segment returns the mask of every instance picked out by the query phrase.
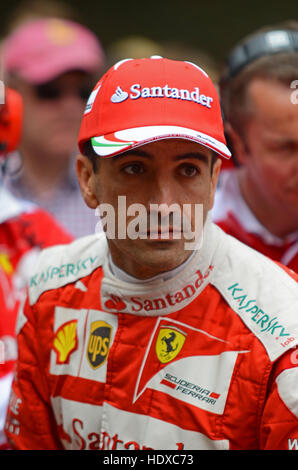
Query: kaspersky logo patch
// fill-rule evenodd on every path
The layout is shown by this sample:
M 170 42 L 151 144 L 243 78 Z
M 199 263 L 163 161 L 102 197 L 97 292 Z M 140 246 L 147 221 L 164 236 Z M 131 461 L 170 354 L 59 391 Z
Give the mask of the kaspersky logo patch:
M 56 361 L 57 364 L 61 364 L 68 363 L 71 353 L 76 350 L 78 346 L 77 333 L 77 320 L 73 320 L 68 322 L 67 322 L 60 326 L 55 335 L 53 343 L 53 348 L 55 351 L 57 356 Z
M 87 350 L 87 358 L 89 363 L 93 369 L 96 369 L 102 365 L 103 365 L 107 358 L 109 350 L 111 340 L 112 332 L 112 327 L 107 323 L 103 321 L 96 321 L 91 323 L 90 332 Z
M 279 322 L 278 315 L 274 316 L 263 310 L 256 299 L 250 297 L 248 293 L 236 282 L 227 288 L 232 297 L 237 303 L 237 310 L 250 315 L 251 321 L 255 323 L 258 333 L 270 334 L 277 341 L 290 339 L 290 333 L 285 329 L 286 327 Z M 286 344 L 282 342 L 279 343 L 283 346 L 286 346 Z
M 167 363 L 171 361 L 178 355 L 182 348 L 186 338 L 187 334 L 180 329 L 174 327 L 170 328 L 162 326 L 159 332 L 155 348 L 158 359 L 163 364 Z

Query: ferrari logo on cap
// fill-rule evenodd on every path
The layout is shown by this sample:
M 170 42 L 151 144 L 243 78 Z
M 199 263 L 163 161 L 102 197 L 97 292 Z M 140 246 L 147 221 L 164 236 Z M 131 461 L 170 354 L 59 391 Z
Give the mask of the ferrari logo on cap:
M 167 327 L 165 328 L 162 327 L 159 332 L 155 347 L 157 356 L 160 362 L 164 364 L 169 362 L 173 360 L 177 356 L 181 350 L 184 344 L 186 337 L 186 333 L 176 327 L 170 328 Z

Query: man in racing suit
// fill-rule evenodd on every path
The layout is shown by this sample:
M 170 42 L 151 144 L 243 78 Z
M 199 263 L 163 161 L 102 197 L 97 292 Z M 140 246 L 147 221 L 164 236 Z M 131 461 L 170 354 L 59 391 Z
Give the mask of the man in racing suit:
M 220 81 L 220 90 L 226 131 L 233 148 L 233 156 L 239 164 L 236 168 L 221 173 L 213 210 L 213 220 L 226 232 L 260 252 L 298 272 L 298 141 L 297 132 L 298 118 L 297 95 L 298 59 L 298 22 L 288 22 L 277 26 L 263 28 L 251 34 L 236 45 L 230 53 Z
M 155 57 L 148 59 L 122 61 L 111 68 L 97 84 L 88 101 L 80 130 L 77 169 L 83 197 L 90 207 L 100 207 L 100 214 L 115 210 L 114 219 L 105 217 L 106 235 L 96 234 L 79 239 L 65 247 L 54 247 L 43 251 L 30 282 L 27 299 L 18 319 L 19 360 L 6 425 L 6 431 L 12 446 L 21 449 L 297 449 L 298 358 L 297 279 L 295 274 L 239 242 L 212 223 L 210 215 L 220 164 L 213 152 L 227 158 L 231 155 L 225 144 L 219 103 L 215 88 L 206 73 L 194 64 Z M 192 211 L 186 213 L 195 239 L 194 245 L 175 217 L 184 204 L 195 208 L 194 203 L 202 208 L 203 232 Z M 146 207 L 145 219 L 133 219 L 137 202 L 139 211 Z M 158 217 L 148 230 L 148 212 Z M 139 237 L 133 236 L 132 224 L 139 229 Z M 167 216 L 169 232 L 163 221 Z M 124 196 L 127 209 L 124 214 L 123 200 Z
M 1 174 L 0 176 L 0 304 L 1 308 L 0 323 L 0 448 L 6 448 L 7 444 L 4 432 L 4 425 L 13 372 L 17 355 L 17 348 L 15 332 L 16 318 L 20 303 L 25 293 L 25 288 L 39 253 L 41 249 L 60 243 L 68 243 L 73 238 L 65 232 L 55 221 L 51 216 L 31 203 L 16 200 L 1 183 Z M 6 88 L 6 98 L 5 106 L 1 108 L 0 121 L 0 140 L 1 144 L 0 165 L 4 167 L 4 149 L 8 147 L 12 150 L 17 147 L 19 134 L 21 129 L 21 98 L 16 91 Z

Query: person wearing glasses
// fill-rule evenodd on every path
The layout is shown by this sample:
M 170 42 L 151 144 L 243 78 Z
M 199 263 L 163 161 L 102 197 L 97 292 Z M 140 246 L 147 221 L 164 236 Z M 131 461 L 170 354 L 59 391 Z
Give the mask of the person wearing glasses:
M 154 56 L 146 59 L 129 59 L 118 62 L 98 81 L 87 102 L 78 139 L 77 173 L 85 202 L 91 208 L 100 209 L 105 232 L 82 237 L 67 245 L 44 250 L 31 277 L 28 296 L 20 315 L 18 340 L 19 356 L 5 431 L 14 449 L 132 450 L 171 449 L 177 452 L 193 449 L 210 450 L 297 449 L 298 363 L 297 275 L 228 235 L 211 221 L 210 213 L 222 159 L 231 155 L 225 140 L 220 105 L 216 89 L 207 73 L 196 64 Z
M 14 29 L 4 41 L 2 51 L 7 84 L 19 91 L 23 98 L 24 106 L 24 119 L 23 132 L 18 154 L 14 159 L 10 159 L 10 166 L 19 164 L 17 160 L 21 157 L 23 166 L 21 171 L 6 179 L 6 184 L 16 197 L 31 200 L 47 210 L 76 237 L 88 233 L 94 233 L 97 220 L 93 213 L 83 205 L 74 169 L 74 157 L 77 150 L 76 141 L 82 112 L 91 89 L 94 85 L 95 75 L 103 70 L 105 58 L 100 42 L 93 33 L 81 25 L 69 20 L 51 17 L 27 21 Z
M 3 185 L 10 153 L 18 147 L 22 129 L 23 105 L 21 96 L 17 91 L 6 87 L 4 91 L 5 104 L 0 104 L 0 450 L 6 449 L 8 445 L 4 432 L 4 425 L 11 385 L 17 354 L 16 331 L 16 320 L 20 304 L 23 300 L 26 287 L 40 251 L 46 247 L 70 242 L 73 238 L 62 229 L 48 213 L 30 202 L 18 200 Z
M 222 172 L 213 210 L 213 218 L 224 230 L 248 245 L 298 272 L 298 98 L 298 22 L 289 21 L 273 27 L 268 26 L 251 34 L 236 45 L 229 55 L 220 80 L 220 92 L 225 122 L 225 131 L 231 146 L 236 169 Z

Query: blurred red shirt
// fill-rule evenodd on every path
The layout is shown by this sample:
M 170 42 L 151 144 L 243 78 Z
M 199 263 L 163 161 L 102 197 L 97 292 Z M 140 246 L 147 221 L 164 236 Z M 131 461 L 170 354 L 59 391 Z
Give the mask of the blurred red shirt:
M 47 212 L 30 203 L 16 200 L 3 186 L 0 190 L 0 305 L 1 309 L 0 322 L 0 448 L 6 448 L 6 439 L 3 433 L 4 422 L 15 361 L 17 357 L 17 349 L 15 335 L 17 315 L 20 304 L 24 296 L 26 286 L 38 255 L 41 249 L 54 245 L 69 243 L 73 238 L 63 229 L 58 224 Z

